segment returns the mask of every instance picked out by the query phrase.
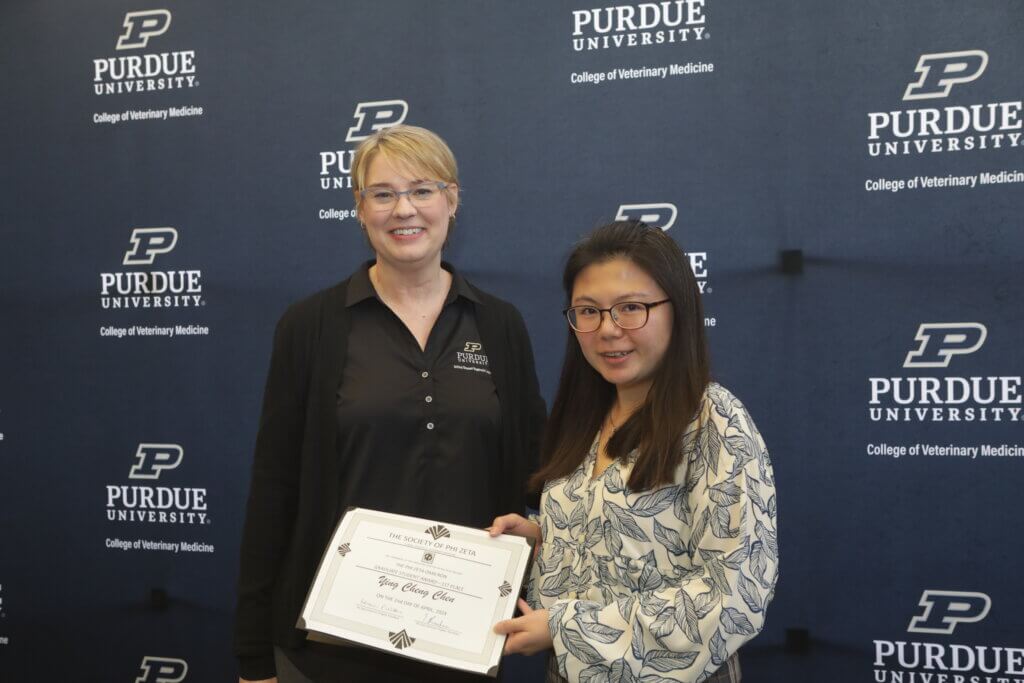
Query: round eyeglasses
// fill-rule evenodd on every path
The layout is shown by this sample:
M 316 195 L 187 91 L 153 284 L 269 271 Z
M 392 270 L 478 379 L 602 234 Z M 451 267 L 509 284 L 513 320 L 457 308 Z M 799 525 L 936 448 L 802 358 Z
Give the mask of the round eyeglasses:
M 575 331 L 583 333 L 594 332 L 600 328 L 603 318 L 603 314 L 607 312 L 613 323 L 622 329 L 631 330 L 644 327 L 648 321 L 650 309 L 670 301 L 670 298 L 650 303 L 626 301 L 618 303 L 609 308 L 600 308 L 589 305 L 584 305 L 569 307 L 563 311 L 570 325 Z
M 448 186 L 444 181 L 422 183 L 406 191 L 399 191 L 386 187 L 370 187 L 360 191 L 360 197 L 368 202 L 374 210 L 391 210 L 396 206 L 401 196 L 407 196 L 413 205 L 419 207 L 430 206 Z

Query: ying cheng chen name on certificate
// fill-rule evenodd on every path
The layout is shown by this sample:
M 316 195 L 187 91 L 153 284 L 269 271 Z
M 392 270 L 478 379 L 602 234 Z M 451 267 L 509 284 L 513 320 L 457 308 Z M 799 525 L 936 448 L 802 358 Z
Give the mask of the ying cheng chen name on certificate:
M 486 531 L 353 507 L 342 518 L 323 557 L 297 626 L 310 632 L 310 639 L 331 641 L 341 639 L 442 666 L 496 676 L 505 638 L 492 632 L 494 623 L 511 617 L 533 550 L 524 538 L 508 535 L 491 538 Z

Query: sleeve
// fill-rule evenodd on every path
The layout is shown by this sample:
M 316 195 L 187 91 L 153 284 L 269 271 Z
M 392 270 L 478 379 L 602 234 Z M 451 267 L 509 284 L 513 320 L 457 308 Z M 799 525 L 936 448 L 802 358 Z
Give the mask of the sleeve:
M 703 682 L 763 627 L 766 608 L 773 596 L 778 570 L 774 479 L 763 441 L 742 404 L 722 389 L 708 390 L 712 406 L 690 449 L 684 483 L 675 488 L 676 498 L 665 513 L 657 515 L 654 526 L 656 542 L 665 548 L 671 564 L 655 564 L 650 554 L 632 594 L 606 605 L 582 600 L 556 601 L 549 613 L 549 626 L 560 671 L 570 682 L 605 675 L 615 681 L 663 680 Z M 663 517 L 674 523 L 662 526 Z
M 539 566 L 538 561 L 539 553 L 543 552 L 543 541 L 537 548 L 524 584 L 523 597 L 533 610 L 544 609 L 537 591 L 537 583 L 539 579 Z M 538 525 L 543 530 L 543 524 L 542 519 L 539 513 L 530 512 L 527 516 L 528 520 Z
M 275 676 L 272 634 L 272 590 L 287 547 L 296 510 L 308 357 L 293 317 L 286 313 L 277 325 L 257 436 L 240 555 L 240 565 L 234 643 L 242 678 L 262 679 Z

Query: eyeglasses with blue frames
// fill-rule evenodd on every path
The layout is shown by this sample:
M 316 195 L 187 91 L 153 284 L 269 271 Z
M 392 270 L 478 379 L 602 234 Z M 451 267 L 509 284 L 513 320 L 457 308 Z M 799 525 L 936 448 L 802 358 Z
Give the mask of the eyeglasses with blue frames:
M 594 332 L 600 328 L 604 313 L 608 313 L 613 323 L 622 329 L 631 330 L 644 327 L 648 321 L 650 309 L 670 301 L 670 299 L 663 300 L 649 303 L 628 301 L 620 302 L 609 308 L 600 308 L 590 305 L 582 305 L 566 308 L 563 312 L 573 330 L 583 333 Z
M 437 199 L 443 190 L 447 189 L 449 184 L 439 181 L 423 182 L 406 191 L 397 191 L 388 187 L 378 186 L 366 188 L 360 191 L 360 197 L 376 210 L 392 210 L 397 204 L 400 197 L 407 196 L 413 205 L 419 207 L 431 206 Z

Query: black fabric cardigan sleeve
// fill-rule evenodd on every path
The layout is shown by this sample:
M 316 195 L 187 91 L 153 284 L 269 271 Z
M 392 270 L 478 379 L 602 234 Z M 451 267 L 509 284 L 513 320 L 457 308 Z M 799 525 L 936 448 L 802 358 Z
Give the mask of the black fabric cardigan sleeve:
M 274 676 L 275 668 L 269 628 L 272 618 L 271 593 L 289 542 L 289 532 L 293 528 L 297 507 L 303 422 L 307 400 L 308 374 L 316 337 L 314 302 L 307 300 L 289 308 L 277 324 L 256 441 L 240 558 L 239 594 L 235 648 L 240 660 L 240 673 L 243 678 L 257 680 Z
M 347 349 L 349 322 L 345 301 L 346 281 L 289 307 L 277 325 L 259 424 L 241 548 L 234 645 L 241 677 L 256 680 L 275 676 L 273 646 L 300 647 L 306 634 L 294 626 L 316 567 L 345 502 L 338 500 L 337 483 L 340 472 L 335 449 L 336 437 L 335 402 Z M 546 412 L 539 390 L 528 332 L 515 306 L 475 289 L 482 303 L 474 307 L 481 339 L 490 359 L 502 413 L 501 486 L 494 494 L 495 514 L 523 510 L 526 503 L 525 481 L 536 468 L 539 442 Z
M 513 412 L 503 407 L 503 419 L 513 419 L 516 423 L 508 430 L 504 430 L 506 438 L 503 450 L 506 456 L 505 480 L 509 484 L 502 491 L 500 509 L 504 512 L 522 512 L 525 505 L 535 508 L 539 505 L 539 492 L 526 491 L 526 483 L 530 475 L 538 469 L 541 438 L 546 420 L 546 406 L 540 393 L 532 349 L 526 326 L 519 312 L 514 306 L 484 293 L 479 293 L 487 305 L 481 307 L 484 320 L 490 324 L 488 313 L 501 310 L 501 326 L 506 336 L 503 347 L 508 353 L 498 354 L 496 383 L 500 397 L 504 388 L 509 402 L 516 406 Z M 481 324 L 481 334 L 486 348 L 487 334 Z

